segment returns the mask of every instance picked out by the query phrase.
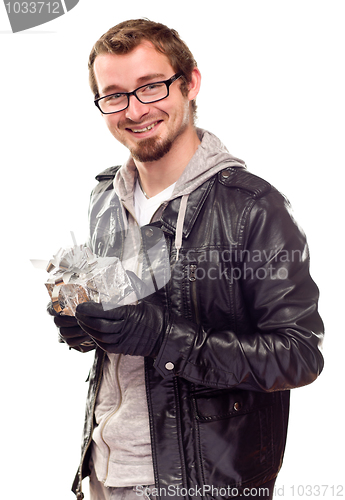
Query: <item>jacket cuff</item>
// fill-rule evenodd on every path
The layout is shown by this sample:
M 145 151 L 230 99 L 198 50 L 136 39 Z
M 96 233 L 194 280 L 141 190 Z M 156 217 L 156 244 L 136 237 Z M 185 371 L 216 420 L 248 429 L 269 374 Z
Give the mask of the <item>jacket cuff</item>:
M 155 368 L 163 378 L 173 377 L 175 375 L 180 375 L 182 374 L 190 352 L 193 346 L 198 333 L 198 326 L 181 317 L 172 315 L 161 347 L 154 363 Z

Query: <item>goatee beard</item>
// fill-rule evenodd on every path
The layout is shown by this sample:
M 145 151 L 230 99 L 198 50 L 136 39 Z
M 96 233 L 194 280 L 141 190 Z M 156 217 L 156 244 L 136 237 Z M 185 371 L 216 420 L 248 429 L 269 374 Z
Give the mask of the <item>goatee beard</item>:
M 170 150 L 172 146 L 173 141 L 169 138 L 162 142 L 160 142 L 155 138 L 150 138 L 141 140 L 136 147 L 130 149 L 131 154 L 134 159 L 143 163 L 147 162 L 158 161 L 167 154 Z

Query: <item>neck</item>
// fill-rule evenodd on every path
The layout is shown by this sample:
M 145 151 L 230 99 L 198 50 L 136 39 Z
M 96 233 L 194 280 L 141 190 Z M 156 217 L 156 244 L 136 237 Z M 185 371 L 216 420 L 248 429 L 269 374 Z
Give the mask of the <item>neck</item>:
M 188 137 L 182 136 L 175 139 L 173 146 L 170 151 L 159 160 L 145 163 L 134 160 L 139 173 L 141 187 L 147 197 L 153 197 L 177 181 L 199 146 L 200 142 L 195 129 L 193 127 L 193 131 Z

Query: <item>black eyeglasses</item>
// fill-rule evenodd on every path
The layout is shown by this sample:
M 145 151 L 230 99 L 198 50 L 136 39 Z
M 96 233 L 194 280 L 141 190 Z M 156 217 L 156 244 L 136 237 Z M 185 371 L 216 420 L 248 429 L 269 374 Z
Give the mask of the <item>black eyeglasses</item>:
M 143 104 L 150 104 L 165 99 L 169 94 L 169 88 L 172 83 L 182 76 L 182 72 L 178 72 L 169 79 L 164 81 L 155 82 L 141 86 L 131 92 L 114 93 L 97 99 L 93 102 L 103 114 L 110 114 L 119 112 L 128 108 L 130 96 L 134 96 Z

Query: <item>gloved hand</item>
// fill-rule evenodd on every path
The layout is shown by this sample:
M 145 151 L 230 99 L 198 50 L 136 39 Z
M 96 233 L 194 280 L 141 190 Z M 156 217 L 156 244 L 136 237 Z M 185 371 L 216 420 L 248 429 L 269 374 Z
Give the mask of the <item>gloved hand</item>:
M 54 322 L 57 327 L 59 331 L 59 342 L 68 344 L 70 348 L 73 348 L 81 352 L 88 352 L 96 347 L 94 342 L 82 329 L 79 325 L 75 317 L 73 316 L 62 315 L 56 312 L 51 302 L 47 305 L 47 311 L 50 315 L 54 317 Z
M 154 357 L 157 355 L 164 338 L 169 322 L 169 318 L 168 314 L 162 306 L 158 304 L 154 294 L 145 299 L 141 300 L 135 305 L 127 305 L 104 311 L 102 305 L 94 302 L 86 302 L 78 305 L 76 311 L 76 316 L 78 323 L 103 350 L 111 353 L 126 354 L 136 356 L 149 356 Z

